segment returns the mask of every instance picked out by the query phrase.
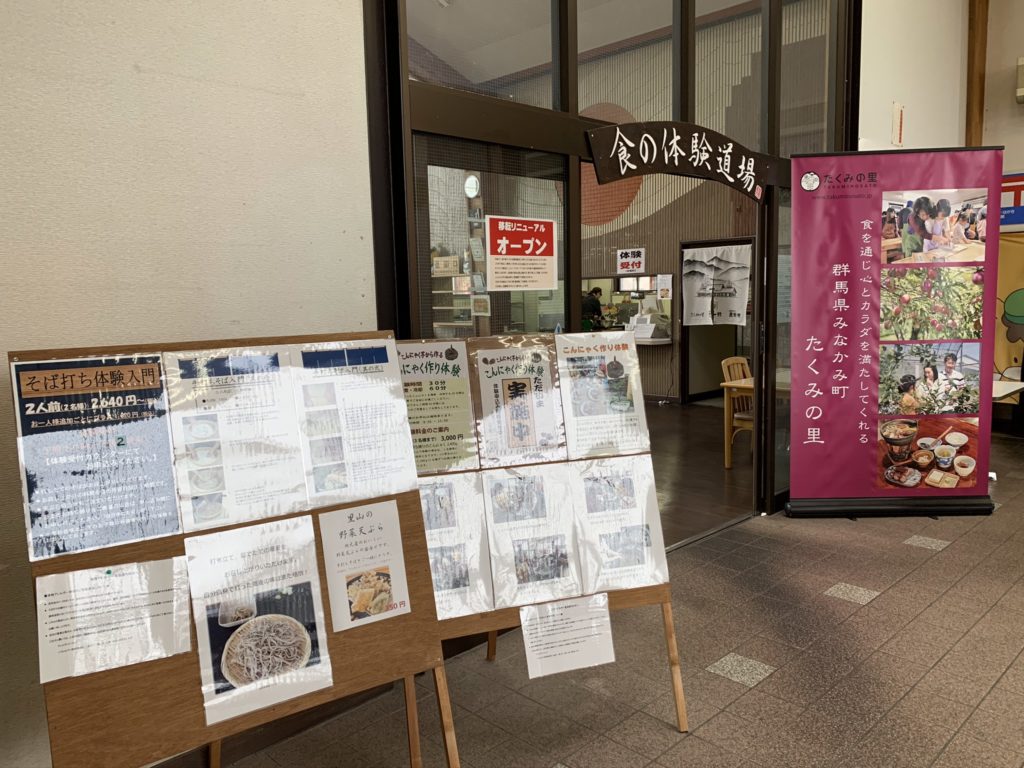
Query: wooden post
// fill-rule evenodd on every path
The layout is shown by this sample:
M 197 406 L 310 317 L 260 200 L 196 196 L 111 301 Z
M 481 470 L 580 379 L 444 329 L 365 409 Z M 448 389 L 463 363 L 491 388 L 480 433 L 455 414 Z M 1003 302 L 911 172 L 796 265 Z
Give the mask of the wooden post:
M 662 604 L 662 611 L 664 627 L 676 708 L 678 731 L 683 732 L 688 732 L 688 725 L 680 662 L 675 633 L 671 602 L 667 601 Z
M 208 744 L 208 762 L 209 768 L 222 768 L 222 740 L 216 740 Z
M 444 665 L 441 663 L 433 669 L 436 695 L 439 711 L 448 768 L 460 768 L 456 736 L 454 726 L 452 709 L 449 696 Z
M 497 630 L 488 632 L 487 645 L 486 660 L 492 662 L 496 660 L 497 640 Z
M 421 752 L 416 693 L 414 676 L 409 675 L 404 677 L 404 687 L 407 723 L 407 731 L 409 750 L 410 768 L 422 768 L 423 763 Z
M 983 133 L 984 121 L 987 38 L 989 0 L 970 0 L 968 8 L 966 98 L 965 146 L 982 146 L 984 142 Z

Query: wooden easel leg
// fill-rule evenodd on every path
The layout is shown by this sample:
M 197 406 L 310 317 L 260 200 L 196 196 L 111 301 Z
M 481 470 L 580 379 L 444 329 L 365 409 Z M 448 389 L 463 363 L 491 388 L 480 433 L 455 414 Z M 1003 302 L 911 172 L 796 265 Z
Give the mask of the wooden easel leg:
M 680 662 L 673 621 L 672 607 L 670 602 L 664 602 L 662 606 L 663 621 L 671 673 L 676 710 L 678 730 L 682 732 L 688 732 L 688 725 Z
M 452 709 L 450 701 L 444 665 L 442 663 L 433 669 L 435 689 L 440 716 L 448 768 L 460 768 L 460 763 L 454 726 Z
M 414 677 L 410 675 L 404 677 L 404 685 L 410 764 L 410 768 L 422 768 L 422 758 L 420 742 L 420 732 L 418 719 L 417 702 Z
M 208 744 L 208 762 L 209 768 L 222 768 L 222 759 L 221 755 L 222 749 L 222 744 L 221 740 L 217 740 Z
M 487 640 L 487 648 L 486 661 L 494 661 L 496 657 L 497 645 L 497 631 L 492 631 L 488 633 Z

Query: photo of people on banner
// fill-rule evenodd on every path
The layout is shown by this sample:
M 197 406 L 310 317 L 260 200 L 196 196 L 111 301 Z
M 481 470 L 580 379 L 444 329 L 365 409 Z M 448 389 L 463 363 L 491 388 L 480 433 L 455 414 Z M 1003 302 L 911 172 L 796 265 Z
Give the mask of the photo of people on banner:
M 899 264 L 919 262 L 981 262 L 985 257 L 984 243 L 986 238 L 987 194 L 984 188 L 964 189 L 892 191 L 883 192 L 880 222 L 882 243 L 882 264 Z
M 978 414 L 980 406 L 980 344 L 967 342 L 946 342 L 931 344 L 882 344 L 880 355 L 879 413 L 906 415 L 931 414 Z

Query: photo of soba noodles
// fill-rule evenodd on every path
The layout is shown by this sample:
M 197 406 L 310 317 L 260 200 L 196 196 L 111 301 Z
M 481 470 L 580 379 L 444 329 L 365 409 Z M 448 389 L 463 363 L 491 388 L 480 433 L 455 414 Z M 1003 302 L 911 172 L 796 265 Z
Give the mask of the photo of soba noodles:
M 294 672 L 319 663 L 319 647 L 312 590 L 309 581 L 288 587 L 247 595 L 233 596 L 207 606 L 207 626 L 216 695 Z

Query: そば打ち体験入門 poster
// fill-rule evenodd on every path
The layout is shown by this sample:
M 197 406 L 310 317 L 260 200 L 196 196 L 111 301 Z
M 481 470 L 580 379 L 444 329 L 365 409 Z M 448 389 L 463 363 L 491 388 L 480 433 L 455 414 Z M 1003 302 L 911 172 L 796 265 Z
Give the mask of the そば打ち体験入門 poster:
M 11 369 L 17 410 L 18 442 L 30 559 L 35 560 L 68 553 L 96 549 L 177 533 L 180 527 L 175 488 L 167 400 L 159 355 L 145 355 L 14 362 Z

